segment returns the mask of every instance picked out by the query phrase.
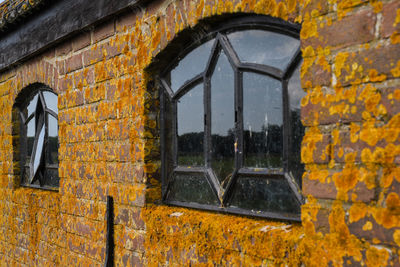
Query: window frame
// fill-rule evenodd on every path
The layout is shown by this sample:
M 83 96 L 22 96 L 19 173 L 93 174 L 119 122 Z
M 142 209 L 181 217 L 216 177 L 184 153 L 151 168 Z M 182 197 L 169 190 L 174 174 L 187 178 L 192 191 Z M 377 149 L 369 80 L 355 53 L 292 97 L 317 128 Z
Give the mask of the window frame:
M 301 51 L 299 46 L 284 71 L 274 67 L 252 63 L 241 63 L 234 50 L 229 43 L 225 34 L 242 30 L 259 29 L 282 34 L 299 39 L 300 25 L 286 22 L 282 20 L 263 16 L 246 16 L 224 22 L 222 26 L 216 27 L 183 50 L 165 69 L 157 78 L 160 98 L 161 150 L 161 158 L 162 196 L 165 204 L 245 215 L 270 218 L 283 220 L 300 221 L 300 214 L 292 214 L 277 212 L 270 212 L 264 211 L 257 213 L 242 208 L 226 207 L 233 191 L 232 187 L 238 179 L 238 175 L 247 175 L 272 179 L 286 179 L 300 206 L 304 202 L 300 187 L 289 175 L 289 160 L 288 156 L 290 141 L 290 122 L 288 88 L 289 79 L 301 62 Z M 283 131 L 283 152 L 282 156 L 283 171 L 278 171 L 271 168 L 244 168 L 243 153 L 235 153 L 234 157 L 235 165 L 235 171 L 225 188 L 221 185 L 211 169 L 211 152 L 211 144 L 211 115 L 211 100 L 210 85 L 211 75 L 218 61 L 220 52 L 217 51 L 224 51 L 234 71 L 235 123 L 235 135 L 238 139 L 238 150 L 243 152 L 243 132 L 243 73 L 246 72 L 262 74 L 280 81 L 282 85 Z M 204 158 L 205 164 L 201 167 L 178 166 L 177 103 L 178 99 L 199 84 L 203 84 L 205 88 L 203 98 L 208 104 L 204 103 L 204 112 L 205 118 L 204 127 Z M 167 200 L 168 189 L 175 173 L 180 173 L 204 175 L 217 198 L 220 202 L 218 206 L 172 200 Z M 201 45 L 215 38 L 215 41 L 210 52 L 210 56 L 204 71 L 183 83 L 174 93 L 167 80 L 169 74 L 182 58 Z M 166 125 L 166 100 L 171 100 L 172 118 L 172 134 L 172 140 L 167 140 Z M 173 154 L 173 171 L 168 173 L 167 168 L 166 153 Z M 166 142 L 173 142 L 173 152 L 166 152 Z
M 56 112 L 49 108 L 48 104 L 44 100 L 43 92 L 49 92 L 57 96 L 57 106 L 58 104 L 58 94 L 49 87 L 42 85 L 37 85 L 35 84 L 30 87 L 24 88 L 18 96 L 15 102 L 14 107 L 16 108 L 19 125 L 19 137 L 20 139 L 24 138 L 26 140 L 20 140 L 20 145 L 18 153 L 20 161 L 19 163 L 21 172 L 20 175 L 20 186 L 24 187 L 55 191 L 59 191 L 59 173 L 58 175 L 59 162 L 50 164 L 48 159 L 49 139 L 49 116 L 52 116 L 57 122 L 57 158 L 58 156 L 59 143 L 58 138 L 58 111 Z M 33 99 L 37 95 L 38 98 L 36 103 L 41 102 L 42 107 L 44 107 L 43 112 L 44 117 L 43 120 L 44 133 L 43 142 L 43 150 L 37 172 L 32 178 L 30 173 L 27 181 L 25 181 L 24 176 L 29 167 L 29 172 L 31 172 L 31 168 L 33 167 L 32 160 L 27 161 L 28 152 L 27 147 L 28 143 L 27 126 L 32 119 L 35 119 L 35 123 L 36 125 L 37 114 L 37 107 L 35 107 L 31 115 L 25 115 L 24 113 Z M 53 186 L 45 183 L 47 169 L 53 170 L 57 170 L 58 186 Z M 36 126 L 35 124 L 35 134 L 32 146 L 31 158 L 36 152 L 38 139 L 39 139 L 37 132 Z M 37 180 L 40 184 L 34 184 Z

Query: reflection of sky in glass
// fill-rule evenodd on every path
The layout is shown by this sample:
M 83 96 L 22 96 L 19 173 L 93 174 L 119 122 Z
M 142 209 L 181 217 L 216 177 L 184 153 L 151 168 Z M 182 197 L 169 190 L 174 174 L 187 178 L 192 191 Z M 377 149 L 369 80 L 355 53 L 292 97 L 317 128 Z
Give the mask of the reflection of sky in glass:
M 285 69 L 287 65 L 299 46 L 299 42 L 297 39 L 284 35 L 272 32 L 257 30 L 249 30 L 245 31 L 234 32 L 227 35 L 234 49 L 242 62 L 262 64 L 268 65 L 282 69 Z
M 29 104 L 27 108 L 28 112 L 27 118 L 28 117 L 36 110 L 36 106 L 38 97 L 38 94 L 36 94 Z
M 58 135 L 58 128 L 57 121 L 53 116 L 49 115 L 48 116 L 48 136 L 51 137 L 57 137 Z
M 171 89 L 175 92 L 188 80 L 199 74 L 204 71 L 207 62 L 210 55 L 212 45 L 214 40 L 210 40 L 192 51 L 182 59 L 181 59 L 179 63 L 171 72 Z
M 203 120 L 204 115 L 203 94 L 203 83 L 195 87 L 179 99 L 178 104 L 177 110 L 178 122 L 178 136 L 186 133 L 196 133 L 204 131 Z
M 45 101 L 47 108 L 53 111 L 57 114 L 58 114 L 57 97 L 57 95 L 51 92 L 47 91 L 43 91 L 43 96 L 44 94 Z
M 301 62 L 300 62 L 288 83 L 288 90 L 290 106 L 291 109 L 296 109 L 300 110 L 300 102 L 302 98 L 306 95 L 306 92 L 302 89 L 300 79 L 300 70 Z
M 259 132 L 262 130 L 262 126 L 275 125 L 282 125 L 282 97 L 281 82 L 264 75 L 260 75 L 258 74 L 245 72 L 243 75 L 243 110 L 244 130 Z
M 30 137 L 34 137 L 35 135 L 35 117 L 33 117 L 29 122 L 27 125 L 27 136 Z
M 227 136 L 228 130 L 234 128 L 234 73 L 232 68 L 224 52 L 221 51 L 218 61 L 211 79 L 211 100 L 212 134 L 218 134 L 223 136 Z
M 34 161 L 33 166 L 34 171 L 33 175 L 35 175 L 39 166 L 41 158 L 43 147 L 45 131 L 45 129 L 44 125 L 43 125 L 40 131 L 38 140 L 34 157 Z

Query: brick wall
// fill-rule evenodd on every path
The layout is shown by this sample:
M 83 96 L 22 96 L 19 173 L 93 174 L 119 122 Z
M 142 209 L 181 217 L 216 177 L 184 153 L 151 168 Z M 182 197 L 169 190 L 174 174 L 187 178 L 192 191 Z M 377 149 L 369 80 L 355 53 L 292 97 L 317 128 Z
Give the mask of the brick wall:
M 115 265 L 186 265 L 190 263 L 197 265 L 237 265 L 286 264 L 291 266 L 303 263 L 307 266 L 350 265 L 384 266 L 398 263 L 400 239 L 399 158 L 400 56 L 399 21 L 400 5 L 398 1 L 348 1 L 240 0 L 218 1 L 154 1 L 81 32 L 44 53 L 0 74 L 0 265 L 20 265 L 39 266 L 52 265 L 91 266 L 102 265 L 105 257 L 106 215 L 106 195 L 113 195 L 115 204 Z M 303 182 L 303 192 L 308 201 L 302 208 L 302 224 L 293 224 L 163 206 L 159 204 L 161 188 L 159 180 L 159 137 L 157 89 L 153 86 L 152 75 L 145 69 L 181 30 L 196 25 L 200 19 L 227 13 L 233 15 L 240 12 L 263 14 L 302 23 L 301 40 L 304 60 L 301 73 L 302 84 L 307 93 L 302 102 L 302 120 L 307 129 L 302 146 L 302 159 L 306 166 Z M 20 90 L 33 83 L 44 83 L 59 93 L 59 161 L 60 189 L 56 192 L 19 187 L 13 168 L 12 123 L 12 105 Z

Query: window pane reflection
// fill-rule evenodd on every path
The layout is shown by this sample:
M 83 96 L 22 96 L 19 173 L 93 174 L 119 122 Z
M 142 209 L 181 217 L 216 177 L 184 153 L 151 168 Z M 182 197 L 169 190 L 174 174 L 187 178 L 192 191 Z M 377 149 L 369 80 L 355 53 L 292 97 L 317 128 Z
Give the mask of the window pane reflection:
M 203 91 L 203 85 L 201 84 L 192 89 L 179 99 L 177 108 L 178 152 L 178 165 L 188 165 L 195 166 L 204 165 L 203 149 L 204 129 L 204 114 Z
M 45 100 L 46 106 L 49 109 L 53 111 L 57 114 L 58 114 L 58 99 L 57 95 L 51 92 L 47 91 L 43 91 L 43 95 Z
M 27 154 L 28 158 L 27 160 L 29 161 L 30 156 L 32 152 L 34 142 L 35 132 L 35 117 L 34 117 L 28 122 L 27 127 Z
M 301 88 L 300 77 L 300 68 L 301 64 L 300 62 L 288 83 L 288 91 L 290 107 L 290 141 L 289 154 L 289 171 L 296 180 L 299 186 L 301 186 L 301 177 L 304 171 L 304 164 L 301 163 L 300 151 L 301 149 L 301 142 L 304 135 L 305 130 L 300 118 L 300 105 L 302 97 L 306 95 L 305 91 Z
M 284 179 L 271 179 L 247 177 L 240 177 L 236 183 L 231 201 L 231 206 L 246 209 L 250 209 L 256 212 L 259 211 L 281 212 L 296 213 L 300 213 L 300 207 L 293 195 L 286 180 Z
M 227 35 L 234 49 L 242 62 L 262 64 L 273 66 L 282 70 L 286 68 L 291 59 L 299 47 L 299 40 L 286 35 L 260 30 L 248 30 L 246 31 L 240 31 L 231 33 Z
M 175 92 L 187 81 L 204 71 L 209 57 L 214 40 L 214 39 L 203 44 L 188 54 L 182 59 L 180 60 L 178 64 L 171 72 L 171 89 Z
M 220 182 L 227 180 L 234 171 L 234 145 L 235 141 L 234 132 L 235 123 L 234 118 L 234 112 L 235 108 L 234 101 L 234 72 L 226 56 L 222 50 L 221 52 L 218 61 L 211 79 L 211 126 L 212 148 L 212 169 L 217 176 Z
M 38 95 L 37 93 L 32 99 L 28 105 L 27 107 L 28 115 L 27 113 L 27 118 L 35 111 L 37 103 Z
M 175 201 L 190 202 L 194 202 L 202 204 L 218 204 L 218 201 L 209 184 L 204 175 L 200 174 L 175 174 L 174 180 L 172 183 L 168 197 L 169 200 Z
M 48 116 L 48 144 L 47 148 L 48 152 L 48 163 L 53 164 L 59 163 L 58 162 L 58 121 L 53 116 L 49 115 Z
M 253 73 L 243 73 L 243 124 L 244 130 L 243 134 L 244 144 L 244 164 L 246 167 L 269 168 L 282 168 L 283 132 L 283 118 L 282 95 L 281 82 L 266 76 Z

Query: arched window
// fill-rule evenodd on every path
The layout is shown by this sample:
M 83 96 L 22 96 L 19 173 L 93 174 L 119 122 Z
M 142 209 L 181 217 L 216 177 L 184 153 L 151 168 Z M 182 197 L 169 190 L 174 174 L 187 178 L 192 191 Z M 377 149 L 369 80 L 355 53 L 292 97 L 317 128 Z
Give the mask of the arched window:
M 246 17 L 223 23 L 221 27 L 202 37 L 195 43 L 188 46 L 160 76 L 161 118 L 161 139 L 163 190 L 163 201 L 168 204 L 282 219 L 300 220 L 301 191 L 301 178 L 304 168 L 300 161 L 300 147 L 304 129 L 300 121 L 300 100 L 305 93 L 301 88 L 299 71 L 301 63 L 301 57 L 299 37 L 299 25 L 288 23 L 281 20 L 263 17 Z
M 17 98 L 14 105 L 19 127 L 19 145 L 18 150 L 20 162 L 21 184 L 25 186 L 53 189 L 59 187 L 58 166 L 58 97 L 50 88 L 40 85 L 36 85 L 24 89 Z

